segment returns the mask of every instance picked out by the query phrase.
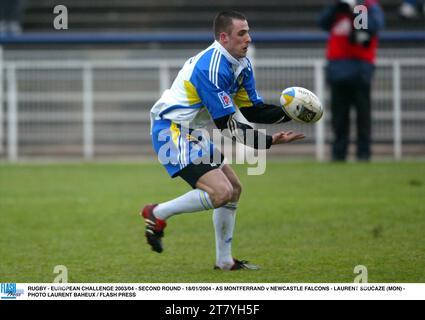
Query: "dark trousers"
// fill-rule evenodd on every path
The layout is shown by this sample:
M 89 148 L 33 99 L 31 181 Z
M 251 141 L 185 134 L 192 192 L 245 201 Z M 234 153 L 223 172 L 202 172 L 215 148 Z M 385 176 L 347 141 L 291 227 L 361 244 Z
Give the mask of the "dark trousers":
M 369 160 L 371 155 L 370 147 L 371 139 L 371 84 L 358 83 L 348 84 L 331 84 L 331 99 L 332 121 L 332 127 L 334 135 L 334 140 L 332 148 L 332 159 L 336 161 L 346 161 L 349 142 L 350 124 L 350 110 L 351 106 L 355 106 L 356 114 L 357 138 L 357 158 L 360 160 Z

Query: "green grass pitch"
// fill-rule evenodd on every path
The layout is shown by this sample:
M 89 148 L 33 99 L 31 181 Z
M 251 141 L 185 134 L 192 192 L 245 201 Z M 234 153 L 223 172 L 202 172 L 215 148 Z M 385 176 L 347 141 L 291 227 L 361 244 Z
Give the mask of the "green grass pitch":
M 244 189 L 239 206 L 233 246 L 234 257 L 248 260 L 263 267 L 258 271 L 223 272 L 212 269 L 215 259 L 214 236 L 211 211 L 188 214 L 172 217 L 169 221 L 164 240 L 165 250 L 162 254 L 153 253 L 146 243 L 143 234 L 144 225 L 138 215 L 139 208 L 148 203 L 169 200 L 189 190 L 188 186 L 179 179 L 171 180 L 159 164 L 90 164 L 0 165 L 0 282 L 51 283 L 56 276 L 52 269 L 57 265 L 65 265 L 68 269 L 68 282 L 139 283 L 166 282 L 186 283 L 191 282 L 302 283 L 352 282 L 356 276 L 353 271 L 356 265 L 367 266 L 369 282 L 425 282 L 425 162 L 354 164 L 340 164 L 305 162 L 268 162 L 266 174 L 259 176 L 248 176 L 244 166 L 234 166 L 242 181 Z

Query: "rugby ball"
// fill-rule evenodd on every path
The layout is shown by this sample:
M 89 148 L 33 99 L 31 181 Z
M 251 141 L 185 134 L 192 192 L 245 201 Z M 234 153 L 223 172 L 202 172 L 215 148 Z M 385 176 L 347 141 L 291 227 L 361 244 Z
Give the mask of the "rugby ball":
M 320 100 L 314 93 L 307 89 L 300 87 L 291 87 L 282 91 L 280 98 L 280 103 L 282 107 L 286 114 L 294 120 L 299 122 L 308 123 L 314 123 L 321 119 L 323 112 L 323 108 L 322 104 Z

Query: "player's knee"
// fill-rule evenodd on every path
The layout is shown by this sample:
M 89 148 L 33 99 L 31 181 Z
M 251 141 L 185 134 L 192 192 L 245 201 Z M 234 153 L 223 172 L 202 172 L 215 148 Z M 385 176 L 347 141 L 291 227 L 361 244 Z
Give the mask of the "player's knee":
M 226 204 L 231 201 L 233 197 L 234 191 L 233 187 L 229 185 L 230 186 L 223 186 L 210 194 L 210 198 L 215 209 L 222 206 Z

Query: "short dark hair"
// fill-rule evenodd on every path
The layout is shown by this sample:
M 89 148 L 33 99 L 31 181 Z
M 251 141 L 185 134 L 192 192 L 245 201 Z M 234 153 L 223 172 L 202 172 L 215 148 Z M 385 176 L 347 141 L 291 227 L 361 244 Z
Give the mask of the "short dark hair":
M 240 20 L 247 20 L 246 16 L 243 14 L 239 12 L 231 10 L 227 10 L 225 11 L 221 11 L 216 15 L 214 19 L 213 26 L 214 36 L 217 41 L 221 32 L 225 32 L 229 34 L 231 33 L 231 28 L 233 24 L 233 19 Z

